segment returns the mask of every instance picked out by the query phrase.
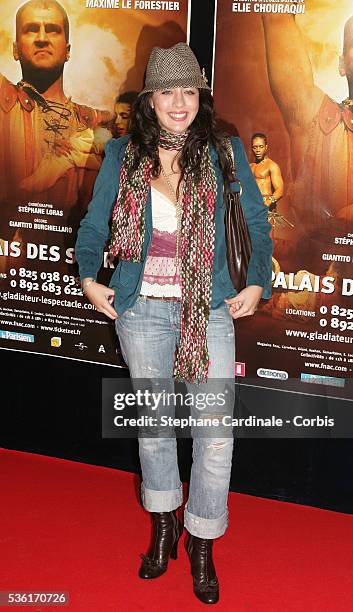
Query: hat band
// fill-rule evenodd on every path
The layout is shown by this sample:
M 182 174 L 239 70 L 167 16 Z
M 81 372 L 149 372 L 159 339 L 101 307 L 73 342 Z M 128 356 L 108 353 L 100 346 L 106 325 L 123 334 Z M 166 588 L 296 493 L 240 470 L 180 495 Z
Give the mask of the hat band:
M 210 89 L 206 82 L 203 78 L 201 74 L 197 75 L 190 75 L 190 74 L 182 77 L 176 78 L 175 77 L 163 80 L 152 80 L 146 81 L 145 87 L 141 93 L 144 93 L 162 90 L 170 89 L 174 89 L 178 87 L 189 88 L 187 87 L 192 87 L 200 89 Z

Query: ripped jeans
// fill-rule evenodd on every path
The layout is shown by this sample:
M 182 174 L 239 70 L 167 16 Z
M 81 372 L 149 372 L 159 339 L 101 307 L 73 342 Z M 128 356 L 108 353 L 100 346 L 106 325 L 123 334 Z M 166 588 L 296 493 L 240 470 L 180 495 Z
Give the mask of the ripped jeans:
M 235 353 L 233 324 L 228 305 L 225 303 L 218 308 L 210 311 L 207 339 L 210 361 L 208 381 L 204 384 L 186 384 L 188 394 L 192 394 L 225 392 L 227 400 L 223 406 L 209 405 L 201 411 L 196 402 L 190 406 L 190 417 L 219 419 L 219 426 L 212 430 L 212 437 L 207 437 L 209 431 L 200 434 L 200 427 L 197 433 L 191 428 L 193 440 L 193 457 L 188 500 L 185 507 L 184 520 L 185 527 L 193 535 L 201 538 L 212 539 L 224 535 L 228 522 L 227 502 L 233 451 L 233 438 L 231 426 L 222 426 L 222 417 L 227 414 L 228 424 L 233 414 L 234 402 L 234 369 Z M 155 300 L 140 295 L 133 307 L 120 315 L 116 321 L 116 328 L 123 356 L 129 368 L 133 385 L 135 379 L 163 379 L 165 391 L 174 391 L 174 382 L 172 376 L 175 350 L 180 337 L 180 302 Z M 151 512 L 162 512 L 171 511 L 182 505 L 182 486 L 179 474 L 175 433 L 164 426 L 163 431 L 149 437 L 139 435 L 139 452 L 142 474 L 141 494 L 144 508 Z M 169 407 L 170 415 L 174 416 L 173 407 Z

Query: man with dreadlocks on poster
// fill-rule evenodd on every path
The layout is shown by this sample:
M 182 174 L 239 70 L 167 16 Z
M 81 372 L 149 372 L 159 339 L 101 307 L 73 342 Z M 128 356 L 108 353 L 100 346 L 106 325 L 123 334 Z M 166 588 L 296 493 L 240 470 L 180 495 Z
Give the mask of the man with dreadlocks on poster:
M 269 298 L 271 290 L 271 244 L 267 211 L 239 139 L 231 139 L 238 177 L 242 185 L 241 201 L 253 243 L 246 288 L 236 294 L 227 268 L 224 219 L 224 198 L 233 179 L 231 157 L 228 153 L 227 140 L 216 129 L 212 95 L 193 52 L 184 42 L 168 49 L 153 48 L 147 67 L 145 86 L 133 108 L 129 136 L 110 141 L 106 148 L 106 156 L 96 182 L 93 199 L 80 226 L 76 248 L 83 291 L 94 306 L 115 322 L 122 352 L 135 388 L 144 381 L 148 388 L 173 395 L 175 381 L 183 381 L 193 401 L 189 405 L 192 418 L 193 456 L 189 495 L 184 514 L 184 524 L 190 535 L 188 545 L 196 596 L 204 603 L 217 603 L 219 595 L 218 581 L 212 557 L 212 542 L 225 533 L 228 518 L 227 501 L 233 450 L 232 418 L 234 405 L 234 371 L 235 353 L 233 319 L 253 314 L 261 297 Z M 143 504 L 153 517 L 153 532 L 151 548 L 143 555 L 139 575 L 143 579 L 157 578 L 167 570 L 168 559 L 177 557 L 177 544 L 183 529 L 175 510 L 182 505 L 182 486 L 178 470 L 176 438 L 172 423 L 162 421 L 163 416 L 173 417 L 175 406 L 162 404 L 155 410 L 146 404 L 141 413 L 156 418 L 157 424 L 140 426 L 139 450 L 143 480 L 141 490 Z M 112 254 L 120 258 L 108 288 L 95 280 L 109 235 Z
M 16 39 L 13 46 L 14 60 L 21 62 L 22 80 L 16 86 L 0 75 L 0 198 L 2 205 L 2 229 L 6 226 L 4 215 L 10 219 L 16 218 L 16 205 L 23 201 L 49 202 L 70 211 L 70 224 L 75 226 L 73 207 L 77 206 L 77 223 L 89 201 L 93 183 L 101 164 L 103 147 L 94 141 L 94 129 L 101 123 L 111 119 L 110 114 L 77 104 L 64 94 L 63 77 L 64 67 L 70 56 L 69 21 L 65 9 L 55 0 L 29 0 L 18 9 L 16 16 Z M 87 170 L 91 170 L 91 176 L 87 177 Z

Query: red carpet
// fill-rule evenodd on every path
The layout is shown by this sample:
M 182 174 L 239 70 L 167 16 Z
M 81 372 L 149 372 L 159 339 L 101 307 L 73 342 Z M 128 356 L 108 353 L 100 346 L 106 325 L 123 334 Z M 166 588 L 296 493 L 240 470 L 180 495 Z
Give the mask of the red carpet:
M 71 598 L 69 606 L 1 607 L 1 610 L 69 610 L 75 612 L 97 612 L 147 610 L 170 612 L 185 610 L 206 610 L 206 606 L 198 602 L 192 594 L 192 584 L 184 545 L 179 546 L 179 560 L 170 562 L 167 574 L 155 581 L 145 582 L 138 578 L 139 553 L 146 551 L 150 533 L 149 517 L 137 502 L 136 477 L 131 474 L 110 469 L 13 451 L 0 450 L 1 472 L 0 591 L 69 591 Z M 215 543 L 215 559 L 221 586 L 221 601 L 212 609 L 241 612 L 307 612 L 348 612 L 353 606 L 353 516 L 236 494 L 230 494 L 230 526 L 226 535 Z

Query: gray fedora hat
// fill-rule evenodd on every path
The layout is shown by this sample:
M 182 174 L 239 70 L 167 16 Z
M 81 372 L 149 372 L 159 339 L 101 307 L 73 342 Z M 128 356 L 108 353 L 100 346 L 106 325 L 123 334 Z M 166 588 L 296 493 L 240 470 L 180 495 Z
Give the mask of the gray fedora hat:
M 167 49 L 156 47 L 153 48 L 150 55 L 146 71 L 145 86 L 139 95 L 149 92 L 166 89 L 171 89 L 179 87 L 192 87 L 210 90 L 203 70 L 202 73 L 198 62 L 193 52 L 186 43 L 181 42 Z

